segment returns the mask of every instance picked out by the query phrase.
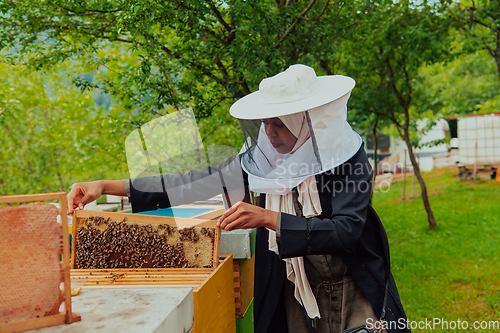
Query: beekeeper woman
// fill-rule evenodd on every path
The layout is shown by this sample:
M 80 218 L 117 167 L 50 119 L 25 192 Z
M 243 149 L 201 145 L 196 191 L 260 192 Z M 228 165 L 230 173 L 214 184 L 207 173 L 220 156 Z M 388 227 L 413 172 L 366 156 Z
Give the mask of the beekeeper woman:
M 248 176 L 250 190 L 261 194 L 259 204 L 266 209 L 259 211 L 249 205 L 242 203 L 235 205 L 225 212 L 219 221 L 221 227 L 227 230 L 252 227 L 257 227 L 254 318 L 256 332 L 339 332 L 348 328 L 374 323 L 381 317 L 387 280 L 388 286 L 386 320 L 393 323 L 393 332 L 400 330 L 394 324 L 406 318 L 390 271 L 387 239 L 383 226 L 370 204 L 372 170 L 364 151 L 361 137 L 347 124 L 347 102 L 355 83 L 353 79 L 343 76 L 329 76 L 317 77 L 313 69 L 303 65 L 294 65 L 284 72 L 262 81 L 258 91 L 243 98 L 232 105 L 230 113 L 241 121 L 249 147 L 241 157 L 241 166 Z
M 254 314 L 255 332 L 336 332 L 362 325 L 380 327 L 376 322 L 384 315 L 388 332 L 410 332 L 405 326 L 406 318 L 390 269 L 388 243 L 384 228 L 370 204 L 372 170 L 365 153 L 361 137 L 347 123 L 347 102 L 355 83 L 353 79 L 343 76 L 317 76 L 311 67 L 295 64 L 285 71 L 262 81 L 258 91 L 244 97 L 232 105 L 229 113 L 240 120 L 246 137 L 245 150 L 235 160 L 243 172 L 250 190 L 260 194 L 259 207 L 241 202 L 232 205 L 217 222 L 225 230 L 257 228 L 255 269 Z M 145 179 L 135 182 L 106 181 L 75 184 L 68 198 L 71 210 L 84 204 L 102 193 L 123 195 L 129 193 L 134 211 L 168 206 L 171 199 L 155 190 L 145 191 L 145 183 L 159 181 Z M 183 175 L 162 176 L 161 186 L 178 188 L 180 184 L 192 183 L 193 178 L 203 179 L 203 175 L 195 172 Z M 135 190 L 140 183 L 142 190 Z M 157 184 L 148 187 L 158 189 Z

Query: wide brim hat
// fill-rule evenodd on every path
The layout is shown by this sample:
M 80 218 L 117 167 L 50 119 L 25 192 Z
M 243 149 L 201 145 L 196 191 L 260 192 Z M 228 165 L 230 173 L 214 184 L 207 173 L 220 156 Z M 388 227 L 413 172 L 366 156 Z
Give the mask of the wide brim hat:
M 287 70 L 269 78 L 262 80 L 259 86 L 259 90 L 240 99 L 231 106 L 230 110 L 230 114 L 239 119 L 259 119 L 272 118 L 309 110 L 323 105 L 333 101 L 349 93 L 355 87 L 355 80 L 349 77 L 341 75 L 317 76 L 313 68 L 299 64 L 290 66 Z

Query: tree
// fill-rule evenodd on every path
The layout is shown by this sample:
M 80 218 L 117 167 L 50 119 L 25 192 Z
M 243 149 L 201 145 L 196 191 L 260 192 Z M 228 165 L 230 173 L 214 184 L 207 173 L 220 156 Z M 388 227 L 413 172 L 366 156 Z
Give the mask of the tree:
M 415 107 L 415 89 L 419 76 L 419 70 L 421 66 L 446 59 L 448 44 L 447 36 L 449 36 L 443 16 L 439 14 L 440 4 L 429 5 L 425 2 L 417 5 L 410 1 L 401 1 L 397 2 L 387 1 L 380 4 L 379 9 L 365 27 L 366 34 L 360 35 L 360 39 L 353 41 L 352 48 L 363 43 L 363 48 L 357 48 L 353 53 L 356 57 L 351 63 L 351 69 L 357 76 L 363 78 L 358 86 L 358 95 L 360 90 L 368 95 L 362 98 L 374 104 L 367 110 L 390 120 L 397 132 L 408 148 L 408 153 L 416 176 L 420 184 L 423 203 L 426 210 L 430 227 L 434 228 L 436 224 L 430 205 L 427 193 L 426 185 L 422 177 L 413 149 L 417 144 L 411 135 L 415 132 L 418 115 L 429 110 L 420 110 Z
M 113 1 L 95 0 L 90 2 L 27 0 L 9 0 L 0 3 L 0 47 L 4 53 L 3 60 L 13 64 L 21 64 L 37 70 L 46 69 L 68 59 L 81 65 L 74 80 L 82 91 L 99 89 L 112 96 L 123 108 L 120 120 L 124 126 L 140 126 L 154 117 L 190 106 L 195 112 L 205 145 L 218 144 L 240 147 L 244 141 L 237 121 L 226 112 L 235 100 L 257 89 L 260 81 L 285 69 L 291 64 L 302 63 L 313 66 L 319 74 L 340 73 L 346 57 L 341 51 L 343 40 L 350 39 L 355 27 L 373 10 L 374 4 L 366 1 L 324 0 L 273 1 L 269 0 L 234 0 L 226 1 L 174 0 L 170 1 L 136 0 Z M 93 73 L 92 79 L 88 80 L 88 72 Z
M 11 58 L 14 62 L 20 61 L 36 69 L 46 68 L 67 59 L 78 59 L 88 68 L 106 67 L 105 74 L 93 83 L 80 79 L 76 82 L 83 88 L 100 88 L 111 94 L 125 107 L 132 109 L 139 108 L 146 113 L 158 112 L 167 106 L 176 110 L 189 106 L 193 107 L 198 118 L 210 115 L 218 108 L 226 110 L 229 104 L 256 89 L 263 78 L 279 72 L 294 63 L 318 64 L 329 73 L 335 60 L 331 55 L 335 54 L 342 36 L 363 17 L 371 5 L 360 1 L 287 1 L 283 0 L 271 1 L 243 0 L 220 1 L 180 0 L 165 1 L 143 0 L 72 2 L 61 0 L 47 2 L 42 0 L 10 0 L 0 3 L 0 47 L 14 49 L 20 52 Z M 121 60 L 124 56 L 134 60 L 125 63 Z M 107 51 L 121 49 L 119 53 Z M 316 42 L 310 43 L 312 35 Z
M 368 112 L 364 112 L 360 110 L 363 115 L 368 117 L 364 117 L 362 121 L 358 122 L 358 126 L 366 130 L 362 132 L 368 133 L 372 136 L 373 144 L 373 152 L 374 150 L 373 159 L 374 163 L 373 168 L 373 185 L 371 190 L 370 199 L 372 200 L 373 196 L 376 177 L 379 171 L 378 168 L 379 163 L 378 160 L 378 136 L 380 132 L 379 129 L 382 128 L 381 123 L 384 118 L 383 118 L 376 114 Z
M 357 77 L 357 84 L 358 88 L 355 88 L 355 92 L 350 103 L 350 109 L 348 114 L 348 118 L 352 125 L 361 133 L 367 135 L 371 135 L 373 140 L 373 148 L 374 154 L 373 158 L 374 162 L 373 184 L 375 185 L 375 179 L 379 171 L 378 168 L 378 136 L 384 129 L 389 127 L 390 123 L 387 118 L 382 116 L 377 112 L 380 105 L 383 105 L 383 101 L 379 100 L 381 96 L 377 94 L 379 92 L 378 88 L 371 85 L 371 83 L 375 83 L 377 82 L 362 81 L 365 79 L 370 79 L 370 77 Z M 372 187 L 371 198 L 373 197 L 374 187 Z
M 178 0 L 166 1 L 140 0 L 75 2 L 32 0 L 9 0 L 0 3 L 0 47 L 9 54 L 4 59 L 13 63 L 22 63 L 36 69 L 44 69 L 66 60 L 78 61 L 84 67 L 75 81 L 83 89 L 101 89 L 112 96 L 130 114 L 123 114 L 121 121 L 137 126 L 158 115 L 189 106 L 193 107 L 198 119 L 211 116 L 202 121 L 202 137 L 211 142 L 235 137 L 222 132 L 237 125 L 235 121 L 227 116 L 227 109 L 232 102 L 256 89 L 263 78 L 279 72 L 295 62 L 312 65 L 319 74 L 346 74 L 362 78 L 369 88 L 375 88 L 372 99 L 381 106 L 373 112 L 390 120 L 408 146 L 410 157 L 422 189 L 422 195 L 431 226 L 435 225 L 425 186 L 413 153 L 411 137 L 415 114 L 424 111 L 416 109 L 412 94 L 420 66 L 444 59 L 447 31 L 437 10 L 440 5 L 416 4 L 412 1 L 338 1 L 238 0 L 222 1 Z M 90 71 L 95 73 L 94 80 L 87 80 L 84 74 Z
M 458 55 L 452 60 L 445 63 L 440 62 L 421 68 L 420 73 L 418 104 L 419 109 L 433 109 L 443 116 L 453 115 L 454 116 L 462 116 L 477 111 L 480 105 L 488 100 L 493 99 L 500 93 L 500 82 L 497 78 L 496 65 L 494 60 L 483 50 L 470 53 L 463 53 Z M 462 48 L 462 44 L 457 47 Z
M 464 34 L 466 38 L 466 48 L 474 50 L 486 50 L 496 62 L 498 79 L 500 80 L 500 0 L 473 0 L 471 1 L 462 1 L 458 2 L 451 7 L 451 14 L 457 26 Z
M 131 129 L 126 127 L 118 128 L 103 108 L 97 108 L 90 93 L 81 94 L 73 89 L 65 71 L 72 69 L 68 66 L 50 73 L 28 73 L 21 68 L 0 64 L 0 195 L 6 195 L 61 191 L 67 190 L 74 181 L 81 178 L 91 180 L 109 176 L 126 178 L 126 165 L 122 139 Z

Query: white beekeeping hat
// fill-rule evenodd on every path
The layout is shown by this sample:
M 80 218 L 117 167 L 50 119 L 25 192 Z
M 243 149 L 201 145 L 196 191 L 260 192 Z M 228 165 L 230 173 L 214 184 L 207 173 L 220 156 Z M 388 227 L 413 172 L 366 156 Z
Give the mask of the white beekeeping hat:
M 313 68 L 303 65 L 293 65 L 283 72 L 261 81 L 259 90 L 240 99 L 231 106 L 230 114 L 240 120 L 245 134 L 245 146 L 241 161 L 242 167 L 248 174 L 251 191 L 275 194 L 286 194 L 294 187 L 303 182 L 307 177 L 330 170 L 350 159 L 361 148 L 362 138 L 347 124 L 347 102 L 355 83 L 352 78 L 340 75 L 317 77 Z M 269 139 L 262 120 L 277 118 L 296 136 L 301 145 L 295 148 L 289 153 L 282 154 L 277 151 Z M 302 143 L 299 137 L 304 139 Z

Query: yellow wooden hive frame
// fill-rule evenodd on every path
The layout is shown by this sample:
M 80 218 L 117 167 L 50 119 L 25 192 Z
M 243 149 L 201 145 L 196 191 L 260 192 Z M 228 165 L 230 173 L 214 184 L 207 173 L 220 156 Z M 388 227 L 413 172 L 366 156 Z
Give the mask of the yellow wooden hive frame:
M 12 323 L 0 324 L 0 331 L 5 333 L 10 332 L 17 332 L 52 326 L 70 323 L 80 321 L 81 317 L 77 314 L 72 312 L 71 303 L 70 268 L 69 259 L 70 261 L 70 254 L 68 228 L 67 207 L 67 200 L 65 191 L 56 193 L 36 194 L 28 195 L 0 196 L 0 204 L 35 202 L 59 200 L 59 208 L 61 220 L 61 224 L 63 231 L 63 253 L 62 260 L 64 273 L 64 312 L 54 315 L 18 321 Z
M 88 218 L 92 216 L 98 216 L 119 221 L 126 218 L 130 221 L 147 224 L 167 224 L 173 226 L 202 227 L 213 228 L 215 232 L 214 236 L 214 240 L 212 268 L 205 268 L 210 271 L 215 269 L 219 264 L 221 232 L 219 227 L 216 226 L 217 221 L 213 220 L 204 220 L 192 218 L 178 218 L 158 216 L 137 214 L 110 212 L 83 210 L 75 210 L 73 214 L 73 221 L 72 225 L 73 235 L 72 240 L 73 244 L 72 246 L 73 250 L 71 256 L 71 268 L 74 269 L 76 242 L 75 234 L 78 229 L 80 219 L 84 218 Z M 184 268 L 188 270 L 192 270 L 196 268 Z

